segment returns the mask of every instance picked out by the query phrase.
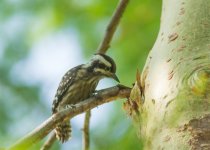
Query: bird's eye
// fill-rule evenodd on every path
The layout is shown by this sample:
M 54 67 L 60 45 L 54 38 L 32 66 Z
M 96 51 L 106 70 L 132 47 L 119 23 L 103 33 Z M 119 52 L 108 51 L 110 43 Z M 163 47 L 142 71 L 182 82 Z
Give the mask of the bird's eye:
M 110 68 L 109 67 L 105 67 L 106 72 L 107 71 L 110 71 Z
M 100 68 L 104 68 L 104 65 L 102 64 L 98 64 L 99 69 Z
M 100 63 L 96 66 L 99 68 L 103 69 L 107 71 L 111 71 L 111 68 L 106 66 L 106 65 Z

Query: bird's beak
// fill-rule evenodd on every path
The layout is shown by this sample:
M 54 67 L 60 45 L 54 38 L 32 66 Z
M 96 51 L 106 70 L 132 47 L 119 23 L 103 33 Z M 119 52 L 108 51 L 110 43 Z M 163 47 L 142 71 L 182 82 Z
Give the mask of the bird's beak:
M 115 80 L 120 83 L 120 81 L 116 75 L 117 74 L 112 73 L 110 77 L 114 79 Z

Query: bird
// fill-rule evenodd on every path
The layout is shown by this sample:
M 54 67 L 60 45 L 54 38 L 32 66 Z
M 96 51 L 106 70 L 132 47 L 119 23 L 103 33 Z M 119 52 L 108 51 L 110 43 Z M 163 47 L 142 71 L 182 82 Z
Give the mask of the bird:
M 82 64 L 75 67 L 67 71 L 61 80 L 55 95 L 52 106 L 52 114 L 55 114 L 60 111 L 72 106 L 85 100 L 93 95 L 96 91 L 95 91 L 99 81 L 104 78 L 111 78 L 117 81 L 118 82 L 120 82 L 116 74 L 116 65 L 113 59 L 107 55 L 98 53 L 93 55 L 92 59 L 85 64 Z M 55 132 L 57 139 L 63 143 L 67 141 L 68 141 L 71 136 L 71 129 L 70 120 L 62 122 L 60 122 L 55 128 Z

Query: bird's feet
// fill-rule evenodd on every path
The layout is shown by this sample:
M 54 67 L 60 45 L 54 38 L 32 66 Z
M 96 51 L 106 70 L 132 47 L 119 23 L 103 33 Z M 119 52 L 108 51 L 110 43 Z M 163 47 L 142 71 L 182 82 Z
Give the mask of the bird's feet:
M 69 104 L 65 106 L 65 110 L 66 109 L 70 108 L 73 109 L 77 107 L 73 104 Z

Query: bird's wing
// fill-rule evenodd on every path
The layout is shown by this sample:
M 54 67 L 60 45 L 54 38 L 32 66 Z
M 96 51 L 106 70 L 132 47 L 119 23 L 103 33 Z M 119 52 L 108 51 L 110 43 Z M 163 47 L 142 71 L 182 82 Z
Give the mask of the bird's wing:
M 79 70 L 81 66 L 77 66 L 77 67 L 71 69 L 67 72 L 66 72 L 61 81 L 58 88 L 53 101 L 52 109 L 52 113 L 56 113 L 57 111 L 57 107 L 58 107 L 60 102 L 62 101 L 63 97 L 66 93 L 71 85 L 74 83 L 76 74 L 77 74 L 78 68 Z

